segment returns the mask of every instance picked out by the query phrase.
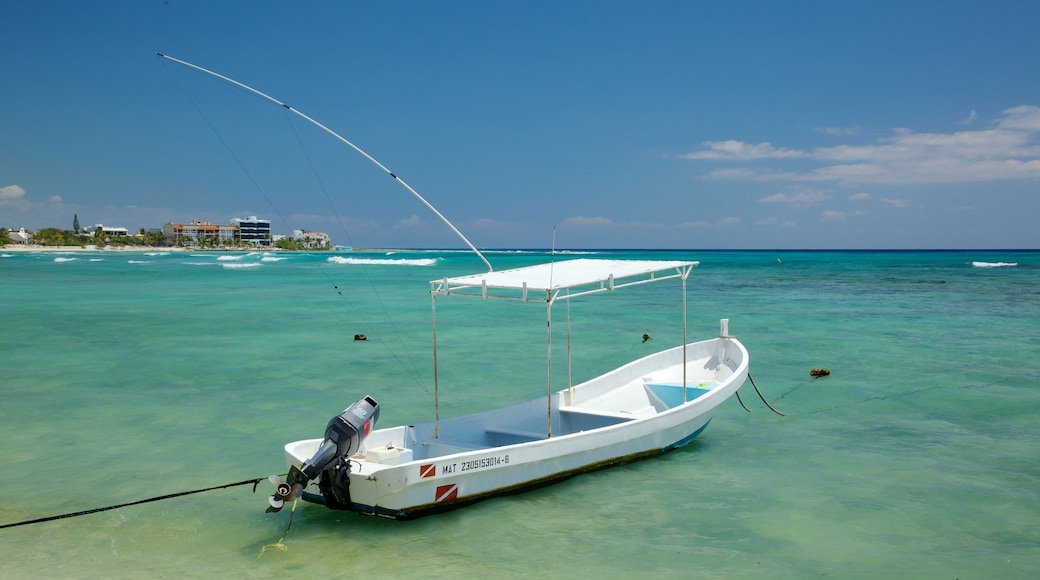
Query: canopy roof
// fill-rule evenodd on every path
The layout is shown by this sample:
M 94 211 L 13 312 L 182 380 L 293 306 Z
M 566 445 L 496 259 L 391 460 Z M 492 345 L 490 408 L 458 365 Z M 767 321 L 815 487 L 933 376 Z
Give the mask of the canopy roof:
M 564 289 L 564 298 L 611 290 L 626 286 L 676 278 L 686 278 L 691 268 L 700 263 L 695 261 L 572 259 L 507 270 L 447 278 L 431 281 L 431 292 L 442 295 L 464 295 L 488 298 L 507 298 L 523 300 L 555 300 Z

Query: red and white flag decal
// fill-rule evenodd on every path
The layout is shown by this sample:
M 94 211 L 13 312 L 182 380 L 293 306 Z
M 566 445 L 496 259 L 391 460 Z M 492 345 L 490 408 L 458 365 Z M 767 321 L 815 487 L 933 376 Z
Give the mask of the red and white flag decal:
M 435 464 L 424 464 L 420 466 L 420 478 L 425 478 L 434 477 L 436 472 L 435 468 Z
M 458 496 L 458 484 L 449 484 L 436 487 L 436 493 L 435 502 L 449 502 L 457 500 Z

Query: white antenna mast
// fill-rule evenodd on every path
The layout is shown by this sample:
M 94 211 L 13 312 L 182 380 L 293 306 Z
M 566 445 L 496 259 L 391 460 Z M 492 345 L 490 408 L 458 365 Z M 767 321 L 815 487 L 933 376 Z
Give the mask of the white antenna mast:
M 228 82 L 245 90 L 283 107 L 323 130 L 350 147 L 380 168 L 419 200 L 449 227 L 487 266 L 489 271 L 493 271 L 493 267 L 481 252 L 442 214 L 420 194 L 392 171 L 359 147 L 326 126 L 298 110 L 260 91 L 228 77 L 191 63 L 157 52 L 157 56 L 177 63 Z

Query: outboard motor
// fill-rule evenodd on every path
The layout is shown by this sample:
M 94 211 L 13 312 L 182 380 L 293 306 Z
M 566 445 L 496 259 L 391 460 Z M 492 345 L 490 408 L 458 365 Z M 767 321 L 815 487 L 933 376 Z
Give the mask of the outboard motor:
M 327 506 L 333 509 L 345 507 L 349 502 L 348 488 L 350 467 L 349 458 L 357 452 L 363 439 L 368 435 L 379 416 L 379 404 L 369 396 L 365 396 L 331 419 L 327 424 L 324 441 L 320 445 L 316 453 L 299 468 L 291 466 L 287 481 L 273 474 L 270 479 L 277 486 L 276 493 L 270 497 L 268 512 L 278 512 L 286 500 L 297 499 L 309 482 L 320 475 L 319 486 L 327 502 Z

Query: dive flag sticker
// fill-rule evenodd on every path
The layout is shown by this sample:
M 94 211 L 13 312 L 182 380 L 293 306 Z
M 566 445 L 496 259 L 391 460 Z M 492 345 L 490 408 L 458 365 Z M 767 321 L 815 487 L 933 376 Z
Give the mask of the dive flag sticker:
M 449 484 L 436 487 L 436 493 L 435 502 L 451 502 L 457 500 L 458 496 L 458 484 Z
M 425 478 L 434 477 L 436 472 L 435 468 L 435 464 L 424 464 L 420 466 L 420 478 Z

